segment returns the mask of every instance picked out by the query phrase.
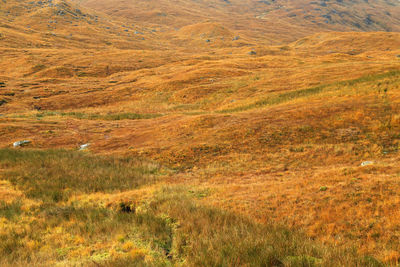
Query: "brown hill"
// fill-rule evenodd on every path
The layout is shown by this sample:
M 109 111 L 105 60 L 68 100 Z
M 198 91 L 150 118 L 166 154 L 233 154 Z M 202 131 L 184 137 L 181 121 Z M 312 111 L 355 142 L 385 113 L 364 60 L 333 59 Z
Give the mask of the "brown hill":
M 79 2 L 83 5 L 111 15 L 121 16 L 139 23 L 145 23 L 153 26 L 157 25 L 165 30 L 175 29 L 196 23 L 202 22 L 208 19 L 222 24 L 235 31 L 248 34 L 254 37 L 262 37 L 263 41 L 267 40 L 271 43 L 293 41 L 304 36 L 323 31 L 400 31 L 400 3 L 394 0 L 346 1 L 278 0 L 272 1 L 268 0 L 262 1 L 251 0 L 241 1 L 237 0 L 223 1 L 216 0 L 190 1 L 169 1 L 165 0 L 155 1 L 84 0 Z
M 100 49 L 111 47 L 134 49 L 153 48 L 157 46 L 153 39 L 157 39 L 156 34 L 149 29 L 146 29 L 129 24 L 124 20 L 112 19 L 102 14 L 98 14 L 92 11 L 88 11 L 83 8 L 66 1 L 58 0 L 33 1 L 29 2 L 25 1 L 9 0 L 0 6 L 0 46 L 17 48 L 30 47 L 85 48 L 93 48 Z
M 3 150 L 2 156 L 34 149 L 46 150 L 54 148 L 77 150 L 80 145 L 90 143 L 88 155 L 141 158 L 155 166 L 162 166 L 157 183 L 171 186 L 184 184 L 190 188 L 206 188 L 207 194 L 195 194 L 199 201 L 248 215 L 261 223 L 276 222 L 303 229 L 311 237 L 338 247 L 355 247 L 360 255 L 372 255 L 389 264 L 397 264 L 400 258 L 398 207 L 400 203 L 399 191 L 400 107 L 400 34 L 395 32 L 355 32 L 363 30 L 376 30 L 383 25 L 364 21 L 366 13 L 376 14 L 372 21 L 387 20 L 386 30 L 396 30 L 398 3 L 386 1 L 319 2 L 293 1 L 121 1 L 82 1 L 84 8 L 66 1 L 45 1 L 33 2 L 9 0 L 0 4 L 0 147 L 10 148 L 16 140 L 31 140 L 27 146 Z M 5 198 L 30 198 L 33 192 L 25 182 L 54 181 L 70 172 L 78 158 L 72 157 L 62 172 L 47 171 L 47 166 L 35 153 L 22 163 L 7 156 L 6 163 L 0 162 L 0 188 Z M 83 195 L 75 192 L 81 173 L 73 174 L 73 186 L 57 184 L 66 200 L 53 196 L 60 203 L 47 207 L 35 201 L 39 218 L 46 220 L 42 206 L 50 214 L 71 214 L 64 204 L 89 200 L 94 205 L 106 200 L 119 207 L 121 198 L 129 193 L 124 179 L 130 174 L 128 161 L 121 171 L 121 191 L 89 191 Z M 53 254 L 51 265 L 59 261 L 66 264 L 93 263 L 92 251 L 110 258 L 122 241 L 114 232 L 111 241 L 72 239 L 49 246 L 63 253 Z M 49 240 L 55 240 L 53 235 L 40 242 L 13 235 L 17 241 L 1 248 L 4 256 L 21 240 L 20 252 L 37 254 L 47 258 Z M 115 163 L 106 163 L 107 172 L 100 168 L 94 173 L 83 165 L 84 178 L 106 186 Z M 319 14 L 352 7 L 357 11 L 332 17 L 329 23 Z M 144 197 L 159 184 L 145 185 L 136 193 Z M 58 151 L 48 154 L 56 171 L 63 158 L 53 161 Z M 23 206 L 21 213 L 32 216 L 30 206 Z M 44 170 L 43 179 L 35 174 L 36 167 Z M 65 229 L 78 222 L 72 216 Z M 3 231 L 5 241 L 14 232 Z M 11 209 L 1 208 L 2 214 L 8 214 Z M 138 169 L 148 172 L 138 161 Z M 317 18 L 304 18 L 306 12 Z M 15 224 L 2 218 L 0 223 Z M 53 228 L 43 228 L 50 235 Z M 63 229 L 57 226 L 56 236 Z M 13 188 L 13 182 L 22 187 Z

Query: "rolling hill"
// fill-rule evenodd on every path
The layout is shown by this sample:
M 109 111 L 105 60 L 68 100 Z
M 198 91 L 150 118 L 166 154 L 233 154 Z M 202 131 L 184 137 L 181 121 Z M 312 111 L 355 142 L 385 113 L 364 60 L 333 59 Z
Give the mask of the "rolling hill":
M 108 14 L 126 18 L 136 22 L 159 27 L 166 31 L 177 29 L 195 23 L 199 23 L 209 20 L 220 23 L 231 29 L 257 38 L 259 42 L 267 42 L 271 44 L 293 41 L 311 34 L 324 31 L 400 31 L 400 4 L 397 0 L 344 1 L 324 0 L 320 1 L 304 0 L 267 0 L 263 1 L 251 0 L 213 0 L 191 1 L 182 0 L 174 1 L 165 0 L 157 1 L 126 1 L 104 0 L 99 1 L 89 0 L 78 0 L 80 4 Z
M 400 88 L 400 10 L 398 1 L 361 1 L 223 0 L 128 1 L 112 0 L 36 1 L 2 0 L 0 7 L 0 265 L 54 265 L 133 266 L 198 265 L 333 266 L 369 266 L 398 265 L 400 258 L 399 208 Z M 26 146 L 13 146 L 15 141 L 29 140 Z
M 150 29 L 145 29 L 136 27 L 125 20 L 112 19 L 106 16 L 90 12 L 69 2 L 63 1 L 25 1 L 9 0 L 0 6 L 0 11 L 1 35 L 0 44 L 2 47 L 15 48 L 63 48 L 102 49 L 110 47 L 115 47 L 125 49 L 135 49 L 154 48 L 157 46 L 154 39 L 158 39 Z M 142 35 L 145 30 L 148 42 L 143 42 L 145 38 Z

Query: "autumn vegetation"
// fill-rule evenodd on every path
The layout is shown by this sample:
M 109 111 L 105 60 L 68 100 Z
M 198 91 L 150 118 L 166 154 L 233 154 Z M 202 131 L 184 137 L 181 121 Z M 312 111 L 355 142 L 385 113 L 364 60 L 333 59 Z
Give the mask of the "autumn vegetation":
M 33 2 L 8 0 L 0 4 L 0 266 L 398 266 L 400 262 L 400 38 L 397 6 L 389 1 L 352 1 L 351 8 L 362 7 L 348 17 L 335 13 L 327 24 L 312 3 L 285 1 L 286 10 L 271 2 L 266 10 L 262 1 L 220 1 L 212 9 L 202 1 L 172 5 L 170 1 L 47 1 Z M 338 2 L 318 7 L 322 10 L 346 10 L 347 6 Z M 302 17 L 301 3 L 316 19 Z M 13 141 L 30 140 L 25 146 L 13 147 Z M 371 15 L 366 23 L 357 20 L 366 11 Z
M 364 266 L 380 266 L 379 262 L 371 257 L 360 257 L 355 251 L 325 246 L 302 233 L 279 224 L 261 224 L 237 214 L 214 208 L 201 202 L 211 194 L 210 189 L 175 185 L 156 186 L 167 171 L 153 162 L 130 158 L 102 157 L 60 150 L 42 151 L 33 150 L 19 151 L 4 149 L 0 151 L 1 166 L 8 169 L 2 182 L 2 189 L 9 189 L 9 196 L 0 204 L 2 265 L 25 264 L 42 266 L 57 263 L 65 265 L 140 266 L 167 266 L 172 265 L 193 266 L 240 265 L 263 266 L 279 265 L 296 266 L 334 266 L 350 264 Z M 16 187 L 22 190 L 10 190 Z

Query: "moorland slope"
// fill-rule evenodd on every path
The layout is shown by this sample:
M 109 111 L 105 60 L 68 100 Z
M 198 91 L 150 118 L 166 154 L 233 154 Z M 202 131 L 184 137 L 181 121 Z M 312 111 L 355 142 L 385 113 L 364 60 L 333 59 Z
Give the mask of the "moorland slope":
M 76 0 L 80 4 L 111 15 L 128 18 L 138 23 L 160 27 L 163 31 L 176 30 L 182 27 L 209 20 L 219 23 L 235 31 L 257 38 L 258 42 L 273 44 L 279 44 L 283 42 L 289 42 L 314 33 L 327 31 L 400 31 L 400 19 L 399 2 L 395 0 L 372 0 L 340 1 L 282 0 L 267 1 L 245 0 L 213 0 L 191 1 L 182 0 L 174 1 L 165 0 L 155 1 L 142 0 L 138 1 L 102 0 Z
M 40 1 L 34 2 L 6 0 L 0 6 L 0 229 L 2 264 L 72 265 L 181 264 L 238 265 L 242 264 L 339 266 L 349 263 L 355 266 L 397 265 L 400 258 L 399 208 L 400 82 L 400 44 L 398 2 L 382 1 L 219 1 Z M 18 140 L 30 140 L 26 147 L 10 148 Z M 86 151 L 77 151 L 82 144 L 90 144 Z

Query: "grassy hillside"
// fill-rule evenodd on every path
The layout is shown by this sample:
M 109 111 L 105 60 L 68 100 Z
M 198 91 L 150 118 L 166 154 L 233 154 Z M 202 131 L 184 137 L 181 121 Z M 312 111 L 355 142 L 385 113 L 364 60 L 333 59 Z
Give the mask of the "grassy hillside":
M 59 264 L 63 265 L 138 266 L 217 266 L 247 265 L 256 266 L 336 266 L 346 264 L 368 266 L 379 266 L 379 262 L 372 258 L 358 256 L 353 252 L 324 246 L 295 231 L 283 226 L 258 224 L 240 215 L 206 206 L 202 203 L 212 192 L 191 187 L 173 186 L 159 186 L 165 171 L 156 164 L 138 159 L 127 159 L 111 157 L 96 157 L 83 153 L 57 150 L 49 151 L 15 151 L 2 149 L 0 153 L 2 176 L 1 186 L 10 194 L 1 196 L 0 209 L 1 228 L 0 243 L 1 265 L 25 264 L 45 266 Z
M 259 43 L 279 44 L 283 42 L 289 42 L 314 33 L 329 31 L 400 31 L 400 9 L 399 2 L 395 0 L 382 0 L 330 1 L 292 0 L 266 0 L 262 1 L 252 0 L 231 0 L 227 1 L 219 0 L 187 1 L 183 0 L 171 1 L 166 0 L 152 1 L 143 0 L 139 1 L 95 0 L 74 0 L 83 5 L 108 14 L 128 18 L 136 22 L 159 27 L 168 32 L 196 23 L 201 23 L 208 20 L 219 23 L 236 31 L 256 38 Z
M 59 0 L 49 1 L 32 1 L 8 0 L 3 2 L 0 8 L 0 47 L 5 48 L 25 48 L 36 49 L 40 48 L 71 49 L 94 49 L 101 50 L 109 48 L 117 47 L 121 49 L 133 49 L 154 48 L 159 47 L 154 40 L 157 38 L 156 34 L 149 29 L 136 26 L 124 19 L 112 18 L 100 13 L 100 14 L 84 8 L 68 1 Z M 143 39 L 142 33 L 145 31 L 147 41 Z
M 398 3 L 387 1 L 318 2 L 298 1 L 174 1 L 100 1 L 46 1 L 34 2 L 6 0 L 0 7 L 0 265 L 67 265 L 122 266 L 159 265 L 260 266 L 397 266 L 400 259 L 399 207 L 400 85 L 400 34 L 396 32 L 354 32 L 358 31 L 397 30 Z M 13 142 L 29 140 L 25 146 L 13 147 Z M 327 11 L 331 16 L 331 23 L 322 22 Z M 302 11 L 316 18 L 303 18 Z M 86 149 L 78 151 L 83 144 L 88 144 Z M 354 13 L 344 13 L 351 7 Z

